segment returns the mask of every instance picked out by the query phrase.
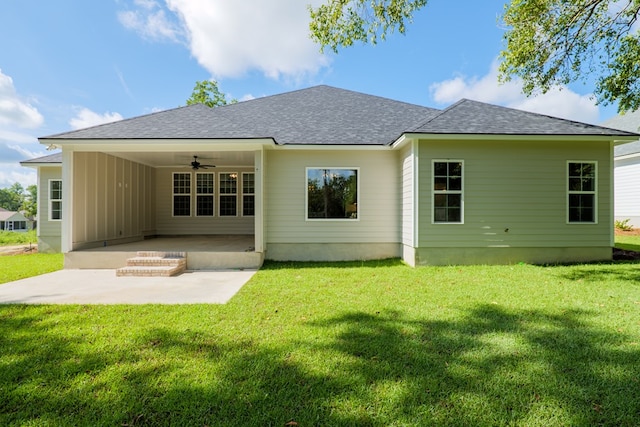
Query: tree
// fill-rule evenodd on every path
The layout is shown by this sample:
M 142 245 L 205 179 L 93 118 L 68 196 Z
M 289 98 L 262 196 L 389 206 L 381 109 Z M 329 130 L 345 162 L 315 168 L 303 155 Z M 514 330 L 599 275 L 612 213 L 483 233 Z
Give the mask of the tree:
M 577 81 L 585 81 L 591 76 L 596 78 L 595 94 L 599 102 L 605 104 L 617 102 L 619 111 L 634 110 L 640 108 L 640 33 L 633 29 L 640 11 L 640 0 L 511 0 L 505 7 L 502 20 L 506 27 L 504 36 L 505 48 L 501 53 L 500 80 L 507 81 L 515 76 L 522 78 L 524 94 L 544 93 L 553 87 Z M 403 34 L 414 13 L 426 5 L 427 0 L 328 0 L 325 4 L 310 10 L 311 18 L 310 29 L 312 38 L 324 48 L 329 47 L 337 52 L 338 47 L 349 47 L 356 41 L 375 43 L 396 29 Z
M 186 101 L 187 105 L 198 104 L 203 104 L 213 108 L 216 107 L 235 103 L 239 101 L 235 100 L 236 99 L 227 100 L 226 94 L 223 93 L 219 90 L 217 82 L 213 80 L 206 80 L 202 81 L 196 81 L 191 97 Z
M 37 214 L 37 185 L 29 185 L 26 189 L 26 193 L 24 197 L 21 209 L 25 212 L 28 217 L 34 218 Z
M 24 189 L 20 183 L 16 183 L 8 188 L 0 189 L 0 207 L 1 207 L 7 210 L 16 212 L 20 210 L 22 206 L 24 199 Z

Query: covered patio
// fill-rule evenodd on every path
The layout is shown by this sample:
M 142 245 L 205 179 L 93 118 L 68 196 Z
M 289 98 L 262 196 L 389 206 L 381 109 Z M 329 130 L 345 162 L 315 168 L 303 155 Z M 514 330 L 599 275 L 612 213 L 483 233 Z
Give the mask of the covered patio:
M 65 268 L 76 269 L 114 269 L 124 266 L 129 258 L 135 257 L 138 252 L 151 252 L 184 253 L 186 257 L 188 270 L 246 269 L 258 269 L 263 263 L 263 253 L 254 251 L 255 237 L 251 235 L 205 235 L 195 236 L 164 236 L 132 242 L 73 251 L 65 254 Z

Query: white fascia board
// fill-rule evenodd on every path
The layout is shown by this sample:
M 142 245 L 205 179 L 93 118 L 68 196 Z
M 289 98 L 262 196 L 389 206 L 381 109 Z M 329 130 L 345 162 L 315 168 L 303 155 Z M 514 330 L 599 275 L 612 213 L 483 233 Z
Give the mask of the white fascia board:
M 200 150 L 205 146 L 208 150 L 229 151 L 253 151 L 275 145 L 274 139 L 269 138 L 263 139 L 148 139 L 90 140 L 76 140 L 40 139 L 40 143 L 44 145 L 53 145 L 73 151 L 96 152 L 107 152 L 111 151 L 126 152 L 143 152 L 147 151 L 160 152 L 168 152 Z
M 552 134 L 544 135 L 528 135 L 506 134 L 431 134 L 407 133 L 402 136 L 409 139 L 429 140 L 465 140 L 488 141 L 547 141 L 551 140 L 572 141 L 598 141 L 609 142 L 613 141 L 616 145 L 638 140 L 637 136 L 618 136 L 596 135 L 556 135 Z
M 614 161 L 618 161 L 636 158 L 640 157 L 640 152 L 636 152 L 638 153 L 633 153 L 620 156 L 616 156 L 614 159 L 616 160 Z
M 356 144 L 352 145 L 342 144 L 288 144 L 284 145 L 280 145 L 269 147 L 270 149 L 285 150 L 289 150 L 296 151 L 294 150 L 319 151 L 388 151 L 393 148 L 388 145 L 360 145 Z

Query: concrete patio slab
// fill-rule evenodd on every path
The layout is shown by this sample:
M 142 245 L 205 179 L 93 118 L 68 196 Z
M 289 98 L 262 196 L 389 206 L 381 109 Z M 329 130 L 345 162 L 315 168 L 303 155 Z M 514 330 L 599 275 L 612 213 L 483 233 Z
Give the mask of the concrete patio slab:
M 68 269 L 7 283 L 0 285 L 0 304 L 197 304 L 201 303 L 212 304 L 223 304 L 230 300 L 258 270 L 227 270 L 186 272 L 179 276 L 169 277 L 116 277 L 115 270 L 77 270 Z

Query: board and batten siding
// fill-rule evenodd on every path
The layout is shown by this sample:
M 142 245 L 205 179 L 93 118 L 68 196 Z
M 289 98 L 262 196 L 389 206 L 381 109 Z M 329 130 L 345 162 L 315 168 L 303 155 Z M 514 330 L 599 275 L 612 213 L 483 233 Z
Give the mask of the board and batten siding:
M 133 239 L 155 234 L 155 219 L 156 215 L 154 195 L 155 177 L 154 168 L 100 152 L 75 152 L 74 156 L 73 175 L 73 186 L 74 198 L 72 231 L 74 248 L 88 247 L 119 240 Z
M 49 208 L 50 210 L 49 195 L 49 180 L 55 180 L 62 179 L 62 170 L 61 166 L 50 167 L 46 166 L 42 166 L 38 168 L 38 221 L 37 225 L 38 243 L 38 248 L 39 252 L 61 252 L 61 221 L 50 221 Z
M 421 141 L 419 171 L 419 247 L 436 248 L 478 248 L 609 247 L 612 233 L 611 202 L 611 147 L 605 142 L 519 141 Z M 464 160 L 464 224 L 432 224 L 432 166 L 434 160 Z M 567 161 L 597 161 L 597 224 L 567 224 L 567 165 Z
M 401 222 L 400 161 L 397 153 L 388 151 L 315 151 L 311 150 L 297 151 L 274 151 L 266 151 L 268 165 L 265 182 L 266 220 L 266 231 L 267 253 L 270 245 L 276 243 L 289 244 L 364 244 L 379 243 L 399 245 L 401 238 Z M 307 182 L 306 171 L 307 167 L 316 168 L 358 168 L 359 191 L 358 196 L 358 220 L 319 220 L 307 221 L 306 216 L 306 200 Z
M 640 227 L 640 154 L 635 157 L 620 159 L 615 160 L 614 178 L 615 186 L 615 218 L 622 221 L 628 219 L 630 224 L 637 228 Z
M 214 206 L 215 212 L 214 216 L 195 216 L 194 212 L 195 200 L 195 171 L 183 168 L 160 168 L 156 170 L 157 230 L 157 235 L 253 235 L 255 228 L 255 216 L 242 216 L 242 184 L 241 177 L 243 172 L 254 172 L 254 167 L 223 168 L 219 167 L 214 169 L 201 170 L 200 172 L 211 172 L 215 174 Z M 238 173 L 237 200 L 238 214 L 234 217 L 219 217 L 219 174 L 227 172 Z M 192 174 L 191 197 L 191 207 L 192 215 L 188 217 L 173 217 L 173 172 L 182 173 L 188 173 Z

